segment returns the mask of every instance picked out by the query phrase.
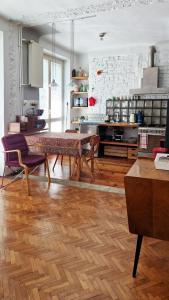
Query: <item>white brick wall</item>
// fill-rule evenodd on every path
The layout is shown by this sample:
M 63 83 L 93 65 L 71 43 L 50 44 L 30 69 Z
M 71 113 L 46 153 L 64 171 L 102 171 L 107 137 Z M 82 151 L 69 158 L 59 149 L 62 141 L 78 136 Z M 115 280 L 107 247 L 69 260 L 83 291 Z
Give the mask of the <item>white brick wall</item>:
M 155 66 L 158 66 L 159 68 L 159 79 L 158 81 L 159 87 L 169 87 L 169 43 L 163 43 L 165 44 L 160 44 L 156 46 L 155 62 Z
M 133 54 L 133 55 L 110 56 L 104 57 L 99 56 L 97 57 L 90 57 L 89 62 L 89 75 L 90 73 L 89 84 L 90 89 L 88 93 L 97 99 L 97 104 L 91 109 L 92 113 L 97 113 L 101 114 L 105 113 L 105 106 L 106 102 L 105 100 L 111 97 L 116 96 L 125 96 L 129 95 L 129 91 L 130 89 L 139 87 L 141 83 L 141 79 L 143 71 L 143 67 L 147 67 L 147 61 L 144 55 L 140 54 L 140 55 Z M 105 72 L 100 75 L 96 73 L 97 69 L 101 69 Z
M 148 67 L 148 54 L 149 50 L 147 45 L 142 51 L 132 52 L 128 54 L 124 55 L 107 55 L 95 54 L 89 56 L 89 95 L 95 97 L 98 103 L 93 107 L 82 109 L 77 110 L 79 111 L 74 111 L 73 116 L 82 115 L 88 116 L 98 114 L 105 114 L 106 99 L 115 96 L 125 96 L 129 94 L 129 90 L 132 89 L 141 87 L 141 79 L 143 75 L 143 68 Z M 155 66 L 159 66 L 159 87 L 169 87 L 169 43 L 165 42 L 167 43 L 161 44 L 161 43 L 156 45 Z M 95 73 L 99 68 L 106 72 L 99 76 Z

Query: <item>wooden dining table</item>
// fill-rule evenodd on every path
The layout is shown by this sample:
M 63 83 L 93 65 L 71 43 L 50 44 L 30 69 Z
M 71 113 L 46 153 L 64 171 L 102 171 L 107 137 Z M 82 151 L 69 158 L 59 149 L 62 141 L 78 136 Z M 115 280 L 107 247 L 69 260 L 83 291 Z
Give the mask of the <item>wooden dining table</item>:
M 81 158 L 83 146 L 89 143 L 90 139 L 93 135 L 94 134 L 74 133 L 69 133 L 63 132 L 59 133 L 55 132 L 47 132 L 43 133 L 40 133 L 26 136 L 27 143 L 30 145 L 34 145 L 41 148 L 41 152 L 45 153 L 46 155 L 51 154 L 61 155 L 65 155 L 69 156 L 70 162 L 70 167 L 71 165 L 71 157 L 72 157 L 76 158 L 77 166 L 77 178 L 78 182 L 80 180 L 81 168 Z M 69 170 L 69 173 L 71 177 L 71 170 Z

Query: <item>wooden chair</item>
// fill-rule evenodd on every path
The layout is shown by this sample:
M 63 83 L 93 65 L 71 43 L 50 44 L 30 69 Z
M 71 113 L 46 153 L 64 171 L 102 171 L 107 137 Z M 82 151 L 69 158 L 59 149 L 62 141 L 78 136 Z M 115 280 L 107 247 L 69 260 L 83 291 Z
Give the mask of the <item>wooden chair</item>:
M 53 171 L 54 171 L 56 164 L 59 158 L 59 156 L 61 156 L 61 167 L 63 163 L 63 155 L 58 155 L 57 154 L 53 167 Z M 64 131 L 66 132 L 64 133 L 71 133 L 69 134 L 73 133 L 77 133 L 77 130 L 74 130 L 68 129 Z M 71 156 L 69 156 L 69 171 L 71 177 Z
M 100 137 L 97 135 L 95 135 L 91 137 L 90 142 L 90 149 L 84 149 L 82 150 L 81 163 L 83 168 L 83 163 L 84 163 L 88 170 L 92 179 L 94 179 L 94 166 L 96 162 L 95 158 L 95 154 L 97 153 L 99 146 L 100 141 Z M 74 165 L 74 171 L 78 163 L 77 162 L 75 158 Z M 90 162 L 90 166 L 89 164 Z
M 19 174 L 20 175 L 24 173 L 25 173 L 27 188 L 27 192 L 30 196 L 29 177 L 28 179 L 29 174 L 33 172 L 39 165 L 44 164 L 45 166 L 45 172 L 47 169 L 48 179 L 48 187 L 50 184 L 50 176 L 48 162 L 47 158 L 45 155 L 35 154 L 30 153 L 29 150 L 25 137 L 23 134 L 12 134 L 10 135 L 4 136 L 2 139 L 2 143 L 4 148 L 5 158 L 4 172 L 3 172 L 1 188 L 4 188 L 8 186 L 10 184 L 8 184 L 4 186 L 3 183 L 5 175 L 5 168 L 7 167 L 11 169 L 14 167 L 16 168 L 20 168 L 21 170 Z M 15 181 L 15 179 L 10 182 L 11 183 Z

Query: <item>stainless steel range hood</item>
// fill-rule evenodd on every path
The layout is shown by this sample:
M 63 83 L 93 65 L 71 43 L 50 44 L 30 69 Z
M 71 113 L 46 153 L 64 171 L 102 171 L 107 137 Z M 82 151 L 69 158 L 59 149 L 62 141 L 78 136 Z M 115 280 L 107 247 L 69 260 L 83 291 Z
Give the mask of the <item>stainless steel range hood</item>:
M 143 71 L 143 76 L 141 84 L 141 88 L 136 89 L 132 89 L 130 90 L 130 94 L 134 95 L 153 94 L 168 94 L 169 92 L 169 87 L 158 87 L 159 69 L 159 68 L 154 66 L 154 57 L 156 50 L 154 46 L 152 46 L 150 47 L 149 58 L 149 65 L 151 65 L 147 68 L 144 68 Z

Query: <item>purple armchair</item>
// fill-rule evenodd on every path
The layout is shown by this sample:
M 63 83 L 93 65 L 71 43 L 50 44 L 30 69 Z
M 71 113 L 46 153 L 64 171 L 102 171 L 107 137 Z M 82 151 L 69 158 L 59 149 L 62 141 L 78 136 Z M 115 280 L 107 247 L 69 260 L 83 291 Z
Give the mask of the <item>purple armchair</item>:
M 2 143 L 4 148 L 5 156 L 5 160 L 4 173 L 2 179 L 2 186 L 3 188 L 3 183 L 5 172 L 5 168 L 6 166 L 10 168 L 15 167 L 22 168 L 22 169 L 21 173 L 25 173 L 27 188 L 28 195 L 30 195 L 29 179 L 28 177 L 31 170 L 31 174 L 35 168 L 40 165 L 43 164 L 45 165 L 45 170 L 47 170 L 48 178 L 48 187 L 50 184 L 50 176 L 48 162 L 47 157 L 43 155 L 35 154 L 30 154 L 28 146 L 26 140 L 23 134 L 13 134 L 2 137 Z

